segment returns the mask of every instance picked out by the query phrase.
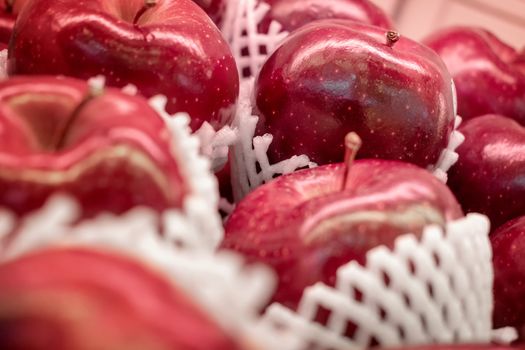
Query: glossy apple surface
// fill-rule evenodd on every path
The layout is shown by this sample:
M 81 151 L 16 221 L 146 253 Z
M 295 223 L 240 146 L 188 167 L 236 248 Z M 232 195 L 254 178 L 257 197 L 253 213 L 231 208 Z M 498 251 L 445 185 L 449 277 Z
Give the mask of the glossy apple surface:
M 264 65 L 256 81 L 255 91 L 256 109 L 260 118 L 257 134 L 271 133 L 274 138 L 269 150 L 269 158 L 274 163 L 298 154 L 307 154 L 313 162 L 321 164 L 343 161 L 344 149 L 340 142 L 348 132 L 354 131 L 360 135 L 364 144 L 359 156 L 363 158 L 377 158 L 406 161 L 425 167 L 434 164 L 447 144 L 454 125 L 453 94 L 450 77 L 445 66 L 434 52 L 418 43 L 402 37 L 396 42 L 386 39 L 387 30 L 342 20 L 323 20 L 303 27 L 292 34 L 271 56 Z
M 207 13 L 214 22 L 214 23 L 219 24 L 221 20 L 225 10 L 226 4 L 226 0 L 192 0 L 197 4 Z
M 448 183 L 466 212 L 478 212 L 486 215 L 490 218 L 493 229 L 509 220 L 525 214 L 525 183 L 524 179 L 525 169 L 525 128 L 520 125 L 512 119 L 496 115 L 486 115 L 465 122 L 460 129 L 465 136 L 466 140 L 457 150 L 459 161 L 450 169 Z
M 0 265 L 0 343 L 4 349 L 44 350 L 49 349 L 70 350 L 103 349 L 170 349 L 193 350 L 227 350 L 240 348 L 232 338 L 228 335 L 198 307 L 177 287 L 160 275 L 136 261 L 118 255 L 81 248 L 47 250 L 31 254 Z
M 521 341 L 525 341 L 525 215 L 507 223 L 496 230 L 490 237 L 493 250 L 494 278 L 494 326 L 497 328 L 509 326 L 515 327 L 519 331 L 520 335 Z
M 41 77 L 17 77 L 0 82 L 0 204 L 19 214 L 23 214 L 41 206 L 50 195 L 58 191 L 69 193 L 79 200 L 87 216 L 106 210 L 119 213 L 139 205 L 149 206 L 157 210 L 181 206 L 187 190 L 186 180 L 182 176 L 179 165 L 170 152 L 169 134 L 163 121 L 143 97 L 127 95 L 114 88 L 108 88 L 101 95 L 91 96 L 87 83 L 69 78 Z
M 285 31 L 292 31 L 306 24 L 315 20 L 326 19 L 345 19 L 389 29 L 393 27 L 392 23 L 388 17 L 381 9 L 371 2 L 367 0 L 265 0 L 271 7 L 261 24 L 262 28 L 268 28 L 270 21 L 274 20 L 280 23 Z
M 188 112 L 192 117 L 191 127 L 194 131 L 206 120 L 215 128 L 219 128 L 232 120 L 239 86 L 237 69 L 229 48 L 216 27 L 207 15 L 191 0 L 158 0 L 152 7 L 145 7 L 145 0 L 94 0 L 88 1 L 66 0 L 36 0 L 30 2 L 21 13 L 14 28 L 15 39 L 9 53 L 8 70 L 11 75 L 28 74 L 64 75 L 87 79 L 100 74 L 106 75 L 108 85 L 120 87 L 132 83 L 147 97 L 162 93 L 168 97 L 167 109 L 171 113 L 179 111 Z
M 343 189 L 346 168 L 343 163 L 326 165 L 282 176 L 256 189 L 239 203 L 225 225 L 225 239 L 222 247 L 240 252 L 251 262 L 265 263 L 277 272 L 279 279 L 278 288 L 272 299 L 294 309 L 305 287 L 321 281 L 333 286 L 337 268 L 352 260 L 364 263 L 366 253 L 371 249 L 380 245 L 392 246 L 398 236 L 409 232 L 420 235 L 423 227 L 429 224 L 445 225 L 447 221 L 461 217 L 463 213 L 450 190 L 430 173 L 414 165 L 395 161 L 377 160 L 359 160 L 347 171 L 346 182 Z
M 458 113 L 464 118 L 468 119 L 487 114 L 501 114 L 514 119 L 525 126 L 525 66 L 518 63 L 519 59 L 516 50 L 503 42 L 491 33 L 481 28 L 459 27 L 453 27 L 436 33 L 424 40 L 424 43 L 436 51 L 445 62 L 456 84 L 458 99 Z

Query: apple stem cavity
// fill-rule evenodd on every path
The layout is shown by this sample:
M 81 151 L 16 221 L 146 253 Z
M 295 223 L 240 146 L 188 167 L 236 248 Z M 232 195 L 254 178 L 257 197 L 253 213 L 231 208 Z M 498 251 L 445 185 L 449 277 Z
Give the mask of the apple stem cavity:
M 400 35 L 398 32 L 394 31 L 387 31 L 386 36 L 386 42 L 387 46 L 392 47 L 393 47 L 396 42 L 399 41 L 400 37 Z
M 356 156 L 362 144 L 362 141 L 358 134 L 354 132 L 351 132 L 346 135 L 344 140 L 345 148 L 345 153 L 344 162 L 346 166 L 343 178 L 343 183 L 342 190 L 346 189 L 349 181 L 348 177 L 351 168 L 354 162 Z
M 57 140 L 57 142 L 55 145 L 55 150 L 59 150 L 63 148 L 65 144 L 67 134 L 68 134 L 69 130 L 79 116 L 83 108 L 90 102 L 97 97 L 101 96 L 104 92 L 104 88 L 96 85 L 91 85 L 86 95 L 73 111 L 65 126 L 62 130 L 60 136 Z
M 138 25 L 137 24 L 143 14 L 148 10 L 153 7 L 157 5 L 157 0 L 145 0 L 143 5 L 134 18 L 133 23 L 134 25 Z

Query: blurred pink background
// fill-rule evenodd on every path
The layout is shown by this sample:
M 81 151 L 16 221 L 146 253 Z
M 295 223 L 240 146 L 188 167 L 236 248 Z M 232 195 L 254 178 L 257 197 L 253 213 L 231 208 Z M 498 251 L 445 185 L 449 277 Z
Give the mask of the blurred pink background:
M 525 47 L 525 0 L 371 0 L 387 11 L 394 20 L 400 33 L 410 38 L 421 39 L 436 29 L 453 25 L 481 26 L 491 31 L 509 44 L 517 48 Z

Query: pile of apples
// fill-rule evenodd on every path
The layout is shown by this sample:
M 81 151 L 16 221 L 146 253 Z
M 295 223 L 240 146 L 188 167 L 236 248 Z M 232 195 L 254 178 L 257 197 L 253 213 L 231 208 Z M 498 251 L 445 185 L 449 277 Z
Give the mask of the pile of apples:
M 517 344 L 525 340 L 525 51 L 520 53 L 482 28 L 457 27 L 439 31 L 420 43 L 397 33 L 391 20 L 369 0 L 265 0 L 270 9 L 257 28 L 263 34 L 274 20 L 291 33 L 268 58 L 256 76 L 252 105 L 259 119 L 256 135 L 273 134 L 268 156 L 272 164 L 303 153 L 320 166 L 284 175 L 262 185 L 240 201 L 225 222 L 222 249 L 237 251 L 250 263 L 263 263 L 277 272 L 278 284 L 272 300 L 295 310 L 305 288 L 319 281 L 334 286 L 337 269 L 352 260 L 364 264 L 367 252 L 381 244 L 391 248 L 398 237 L 409 232 L 419 237 L 427 225 L 444 226 L 472 211 L 488 215 L 492 225 L 490 237 L 494 256 L 494 328 L 512 326 L 521 334 Z M 216 130 L 234 123 L 240 80 L 234 56 L 219 29 L 231 0 L 6 0 L 0 4 L 0 46 L 8 48 L 7 79 L 0 83 L 0 206 L 21 217 L 41 207 L 56 192 L 66 192 L 80 202 L 84 219 L 108 212 L 120 214 L 141 205 L 159 212 L 183 208 L 189 194 L 188 180 L 171 153 L 170 136 L 164 121 L 147 101 L 158 93 L 167 97 L 167 113 L 186 112 L 191 116 L 190 130 L 197 131 L 206 121 Z M 51 248 L 0 264 L 0 348 L 5 349 L 257 349 L 219 326 L 175 284 L 133 259 L 86 247 L 77 249 Z M 459 113 L 465 142 L 457 149 L 458 161 L 449 171 L 446 185 L 430 172 L 448 146 Z M 485 344 L 417 347 L 413 349 L 511 349 Z M 108 86 L 97 90 L 86 80 L 102 74 Z M 138 94 L 126 93 L 131 83 Z

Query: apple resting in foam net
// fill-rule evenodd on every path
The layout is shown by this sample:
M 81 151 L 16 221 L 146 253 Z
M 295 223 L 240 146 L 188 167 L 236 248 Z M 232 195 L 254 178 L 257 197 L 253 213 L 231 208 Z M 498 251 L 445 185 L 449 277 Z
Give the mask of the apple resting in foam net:
M 37 0 L 29 2 L 19 17 L 14 28 L 14 38 L 9 56 L 8 65 L 9 75 L 38 74 L 64 75 L 85 79 L 104 74 L 108 85 L 122 87 L 128 84 L 134 84 L 145 97 L 161 94 L 168 96 L 167 109 L 169 113 L 186 112 L 192 116 L 191 127 L 195 131 L 207 120 L 216 130 L 232 121 L 239 91 L 239 80 L 236 65 L 228 45 L 210 18 L 191 0 L 92 0 L 88 1 L 68 0 Z
M 353 155 L 347 157 L 347 163 L 331 164 L 282 176 L 258 188 L 239 203 L 226 223 L 223 248 L 235 250 L 241 253 L 251 262 L 265 263 L 277 271 L 279 282 L 273 300 L 295 308 L 305 287 L 321 281 L 333 286 L 338 268 L 350 261 L 365 263 L 366 252 L 382 244 L 391 247 L 398 236 L 407 233 L 421 234 L 426 225 L 435 224 L 443 227 L 448 221 L 462 217 L 461 208 L 448 188 L 430 173 L 414 165 L 397 161 L 379 160 L 359 160 L 352 164 Z
M 164 122 L 142 97 L 127 95 L 112 87 L 102 92 L 91 91 L 85 82 L 68 78 L 42 77 L 17 77 L 0 83 L 0 206 L 8 207 L 17 214 L 23 214 L 41 206 L 50 195 L 57 192 L 69 193 L 79 200 L 85 215 L 90 216 L 102 211 L 122 212 L 139 205 L 145 205 L 157 210 L 180 207 L 187 192 L 187 186 L 179 167 L 171 152 L 170 136 Z
M 435 164 L 448 142 L 454 127 L 455 114 L 453 96 L 452 80 L 443 62 L 432 50 L 416 42 L 380 28 L 343 20 L 324 20 L 312 23 L 297 30 L 271 55 L 262 68 L 255 85 L 256 111 L 260 118 L 257 130 L 258 134 L 271 133 L 274 137 L 269 150 L 269 157 L 272 163 L 300 154 L 305 154 L 318 165 L 343 161 L 344 149 L 340 141 L 349 132 L 357 132 L 364 141 L 359 157 L 401 160 L 425 167 Z
M 229 350 L 242 349 L 230 336 L 173 283 L 145 265 L 126 257 L 86 248 L 47 249 L 0 265 L 0 343 L 3 349 L 45 350 L 131 349 Z
M 279 22 L 285 31 L 292 31 L 302 26 L 315 20 L 326 19 L 345 19 L 389 29 L 393 27 L 391 21 L 388 17 L 385 12 L 369 0 L 263 0 L 271 6 L 269 11 L 264 18 L 260 25 L 261 32 L 266 32 L 272 19 Z

